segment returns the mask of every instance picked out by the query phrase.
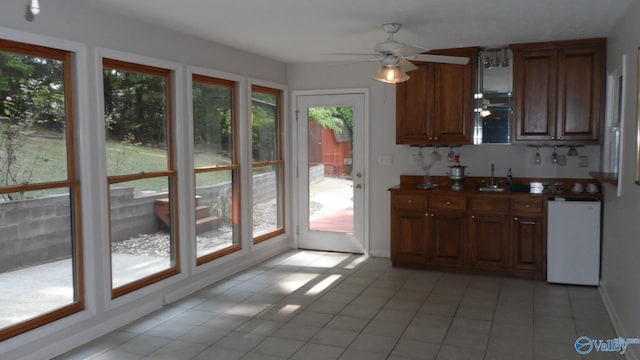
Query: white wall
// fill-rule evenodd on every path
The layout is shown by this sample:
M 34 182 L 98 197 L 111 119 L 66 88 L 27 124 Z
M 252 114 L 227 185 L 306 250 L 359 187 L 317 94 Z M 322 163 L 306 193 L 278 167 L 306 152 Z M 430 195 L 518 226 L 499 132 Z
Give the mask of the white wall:
M 395 85 L 385 84 L 372 80 L 378 65 L 374 63 L 369 63 L 340 66 L 334 64 L 321 63 L 317 64 L 295 64 L 288 67 L 288 82 L 290 91 L 302 90 L 356 88 L 370 88 L 370 149 L 369 168 L 370 254 L 378 256 L 390 256 L 390 196 L 387 189 L 399 183 L 400 174 L 423 175 L 422 171 L 414 160 L 414 155 L 418 153 L 418 148 L 395 144 Z M 471 176 L 489 176 L 491 163 L 495 164 L 496 176 L 504 177 L 510 166 L 515 177 L 551 177 L 589 178 L 588 172 L 599 170 L 599 146 L 590 146 L 578 148 L 580 155 L 586 155 L 589 159 L 589 166 L 585 168 L 578 167 L 578 157 L 567 157 L 567 166 L 550 165 L 553 148 L 544 148 L 540 150 L 544 164 L 534 167 L 535 148 L 519 145 L 485 145 L 473 146 L 469 145 L 455 148 Z M 432 175 L 446 175 L 447 167 L 453 164 L 445 162 L 448 148 L 438 149 L 445 160 L 434 165 L 431 171 Z M 378 156 L 388 154 L 393 156 L 392 166 L 378 164 Z M 565 155 L 568 149 L 562 147 L 557 153 Z M 432 152 L 431 148 L 422 151 Z
M 81 0 L 47 0 L 41 2 L 41 12 L 31 23 L 24 18 L 25 10 L 29 1 L 13 0 L 0 2 L 0 26 L 78 42 L 85 44 L 91 53 L 94 47 L 104 47 L 162 59 L 187 63 L 191 65 L 213 68 L 219 70 L 285 84 L 286 76 L 285 64 L 215 43 L 205 41 L 162 28 L 162 24 L 156 26 L 139 22 L 125 17 L 113 15 L 93 8 Z
M 610 33 L 608 39 L 608 70 L 613 71 L 620 67 L 623 53 L 628 55 L 626 102 L 623 139 L 624 143 L 623 156 L 621 160 L 621 198 L 616 197 L 616 187 L 609 185 L 606 188 L 604 215 L 602 273 L 601 288 L 620 337 L 640 337 L 640 263 L 638 259 L 640 252 L 640 186 L 634 183 L 636 167 L 638 71 L 638 46 L 640 42 L 640 2 L 635 1 L 625 13 L 618 25 Z M 640 359 L 640 346 L 630 346 L 629 358 Z
M 189 226 L 180 226 L 182 273 L 111 301 L 108 268 L 107 190 L 105 181 L 104 152 L 100 145 L 104 143 L 104 126 L 98 99 L 103 95 L 96 83 L 101 76 L 101 67 L 98 54 L 127 54 L 174 70 L 176 100 L 174 106 L 176 129 L 179 184 L 192 184 L 191 156 L 188 152 L 190 139 L 186 99 L 188 65 L 220 71 L 245 84 L 252 80 L 262 84 L 286 85 L 286 65 L 275 61 L 218 44 L 205 41 L 120 16 L 111 15 L 94 9 L 82 0 L 41 0 L 41 12 L 31 23 L 25 19 L 25 11 L 29 1 L 13 0 L 0 2 L 0 37 L 77 51 L 74 67 L 76 74 L 75 95 L 78 156 L 83 198 L 83 246 L 85 269 L 86 310 L 19 336 L 0 342 L 0 359 L 42 359 L 49 358 L 111 331 L 168 303 L 287 249 L 291 246 L 291 239 L 287 234 L 252 247 L 250 225 L 246 220 L 243 226 L 243 250 L 194 269 L 192 241 L 185 240 L 194 236 Z M 193 219 L 192 208 L 182 202 L 178 210 L 182 221 Z M 188 199 L 191 189 L 182 185 L 178 191 L 181 199 Z M 244 215 L 250 214 L 250 196 L 243 196 L 246 205 Z M 240 143 L 246 145 L 250 138 L 245 136 Z M 243 104 L 248 104 L 248 94 L 246 99 L 239 99 Z M 250 189 L 247 181 L 242 190 Z

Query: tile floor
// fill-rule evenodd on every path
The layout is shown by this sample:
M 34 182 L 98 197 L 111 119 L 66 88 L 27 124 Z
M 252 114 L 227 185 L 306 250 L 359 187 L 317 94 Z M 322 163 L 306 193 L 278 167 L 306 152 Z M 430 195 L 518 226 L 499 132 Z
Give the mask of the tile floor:
M 199 360 L 254 359 L 365 359 L 369 360 L 384 359 L 496 359 L 582 359 L 573 348 L 577 337 L 584 335 L 596 339 L 614 338 L 615 334 L 597 288 L 553 285 L 538 281 L 392 268 L 389 260 L 356 255 L 306 251 L 292 251 L 215 284 L 107 335 L 56 358 L 61 359 L 127 360 L 132 359 L 195 359 Z M 621 355 L 592 352 L 583 359 L 623 359 Z

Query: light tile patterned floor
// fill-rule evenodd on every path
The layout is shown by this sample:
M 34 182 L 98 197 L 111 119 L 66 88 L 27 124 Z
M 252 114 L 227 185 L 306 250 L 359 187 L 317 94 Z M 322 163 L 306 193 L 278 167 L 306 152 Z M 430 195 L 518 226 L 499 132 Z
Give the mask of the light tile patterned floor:
M 582 359 L 573 348 L 577 337 L 584 335 L 596 339 L 614 338 L 615 334 L 597 288 L 548 284 L 538 281 L 392 268 L 389 260 L 348 254 L 305 251 L 292 251 L 209 287 L 57 358 L 64 359 L 126 360 L 131 359 L 189 359 L 204 360 L 249 359 L 352 360 L 451 359 L 523 360 L 534 359 Z M 622 359 L 620 355 L 593 352 L 583 359 Z

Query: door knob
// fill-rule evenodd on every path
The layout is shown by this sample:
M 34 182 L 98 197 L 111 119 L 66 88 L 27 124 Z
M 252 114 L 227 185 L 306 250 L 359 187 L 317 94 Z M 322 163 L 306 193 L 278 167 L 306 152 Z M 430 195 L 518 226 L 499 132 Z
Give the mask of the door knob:
M 357 189 L 362 189 L 362 185 L 360 184 L 356 184 L 355 187 Z
M 356 177 L 358 178 L 362 178 L 362 173 L 358 172 L 357 174 L 356 172 Z

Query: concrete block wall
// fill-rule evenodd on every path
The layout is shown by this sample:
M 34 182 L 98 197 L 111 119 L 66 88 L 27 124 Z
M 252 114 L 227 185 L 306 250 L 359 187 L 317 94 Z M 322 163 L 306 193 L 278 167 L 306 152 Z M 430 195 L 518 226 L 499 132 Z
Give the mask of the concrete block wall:
M 0 272 L 12 270 L 67 258 L 71 256 L 72 246 L 71 233 L 70 198 L 67 194 L 40 198 L 0 203 Z M 111 235 L 113 241 L 123 241 L 142 234 L 167 230 L 165 225 L 154 214 L 154 203 L 156 199 L 168 197 L 167 193 L 157 193 L 146 195 L 136 195 L 132 187 L 111 189 Z M 272 191 L 276 186 L 276 173 L 270 172 L 253 176 L 253 204 L 273 199 Z M 200 204 L 209 205 L 217 200 L 218 196 L 222 194 L 227 197 L 231 197 L 231 184 L 227 182 L 213 186 L 198 188 L 197 195 L 201 197 Z M 315 180 L 323 175 L 322 165 L 312 168 L 311 177 Z
M 39 264 L 60 259 L 69 258 L 72 250 L 70 204 L 70 195 L 59 195 L 40 198 L 0 203 L 0 271 L 6 271 Z
M 135 196 L 134 187 L 128 187 L 124 188 L 117 188 L 111 189 L 110 195 L 111 207 L 111 237 L 112 241 L 122 241 L 135 237 L 140 234 L 153 233 L 161 230 L 165 228 L 164 224 L 157 218 L 154 212 L 154 203 L 156 199 L 168 197 L 167 193 L 158 193 L 151 195 Z

